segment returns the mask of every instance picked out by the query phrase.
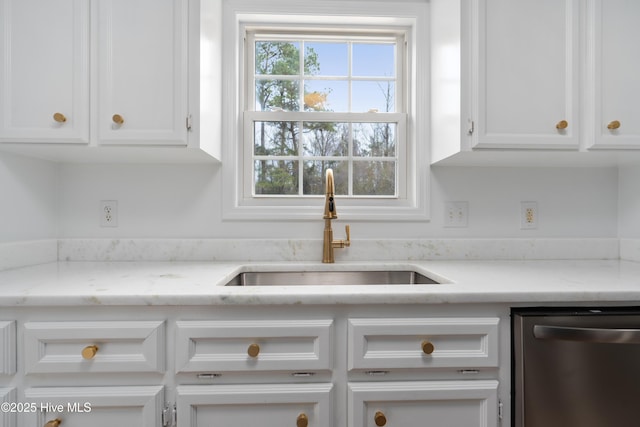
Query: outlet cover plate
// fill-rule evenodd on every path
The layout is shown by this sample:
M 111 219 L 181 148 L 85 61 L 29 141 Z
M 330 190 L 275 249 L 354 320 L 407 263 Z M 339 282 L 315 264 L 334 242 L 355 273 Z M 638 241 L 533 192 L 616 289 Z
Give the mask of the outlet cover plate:
M 451 201 L 449 202 L 445 202 L 444 223 L 445 227 L 468 227 L 468 201 Z
M 522 201 L 521 204 L 520 218 L 521 228 L 523 230 L 538 229 L 538 206 L 537 202 L 533 201 Z
M 118 204 L 116 200 L 104 200 L 100 202 L 100 208 L 99 212 L 100 220 L 100 227 L 118 227 Z

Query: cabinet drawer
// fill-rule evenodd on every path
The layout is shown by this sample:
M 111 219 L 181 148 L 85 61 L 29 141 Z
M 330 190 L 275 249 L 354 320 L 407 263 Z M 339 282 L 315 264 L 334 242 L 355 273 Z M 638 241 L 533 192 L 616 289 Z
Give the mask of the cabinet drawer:
M 229 427 L 258 425 L 271 426 L 289 426 L 330 427 L 334 426 L 331 401 L 332 384 L 314 384 L 298 385 L 276 384 L 251 384 L 245 385 L 197 386 L 177 386 L 177 411 L 180 417 L 180 424 L 186 426 L 204 426 Z
M 333 320 L 287 320 L 215 321 L 177 321 L 176 358 L 176 372 L 229 371 L 259 371 L 330 370 L 332 365 L 332 336 Z
M 350 419 L 348 425 L 354 427 L 362 427 L 387 425 L 392 426 L 411 426 L 416 425 L 482 427 L 497 425 L 498 415 L 497 389 L 499 383 L 493 380 L 481 381 L 417 381 L 370 383 L 350 383 L 348 392 L 349 415 Z
M 165 361 L 165 321 L 94 321 L 92 322 L 29 322 L 24 325 L 25 365 L 25 373 L 100 372 L 163 372 Z
M 349 370 L 359 369 L 422 368 L 498 368 L 498 318 L 412 318 L 378 319 L 349 319 L 349 335 L 348 364 Z
M 16 369 L 16 341 L 15 321 L 0 321 L 0 375 L 11 375 L 15 373 Z

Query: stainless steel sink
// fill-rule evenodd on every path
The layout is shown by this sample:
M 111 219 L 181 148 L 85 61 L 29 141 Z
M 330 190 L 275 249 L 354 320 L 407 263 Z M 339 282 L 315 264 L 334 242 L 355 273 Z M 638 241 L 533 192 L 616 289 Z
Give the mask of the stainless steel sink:
M 439 283 L 415 271 L 368 271 L 280 271 L 258 272 L 242 272 L 229 281 L 225 286 L 293 286 L 316 285 L 397 285 L 432 284 Z

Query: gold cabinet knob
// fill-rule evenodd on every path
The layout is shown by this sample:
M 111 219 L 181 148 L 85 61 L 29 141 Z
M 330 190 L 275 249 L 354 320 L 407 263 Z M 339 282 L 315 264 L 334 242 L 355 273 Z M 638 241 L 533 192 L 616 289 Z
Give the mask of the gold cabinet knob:
M 308 418 L 306 414 L 305 413 L 301 413 L 297 418 L 296 422 L 296 426 L 299 427 L 308 427 Z
M 54 121 L 58 123 L 63 123 L 67 121 L 67 119 L 64 114 L 57 112 L 53 114 L 53 117 Z
M 90 360 L 94 358 L 98 351 L 98 346 L 94 345 L 92 345 L 85 347 L 82 351 L 82 357 L 87 360 Z
M 563 130 L 567 128 L 568 127 L 568 123 L 566 120 L 562 120 L 556 124 L 556 129 L 561 130 Z
M 254 358 L 258 356 L 260 352 L 260 346 L 257 344 L 254 343 L 248 346 L 247 352 L 250 357 Z
M 608 129 L 611 130 L 615 130 L 619 128 L 621 124 L 618 120 L 613 120 L 615 121 L 611 121 L 607 126 Z
M 114 114 L 112 118 L 112 120 L 115 124 L 120 125 L 121 125 L 124 123 L 124 119 L 121 115 L 117 114 Z
M 49 421 L 43 426 L 46 427 L 58 427 L 61 423 L 62 421 L 59 419 L 54 419 Z
M 377 411 L 374 415 L 374 419 L 376 426 L 381 427 L 386 425 L 387 421 L 386 417 L 383 412 L 379 411 Z
M 421 346 L 423 353 L 428 355 L 432 354 L 435 349 L 434 344 L 431 342 L 426 340 L 421 343 Z

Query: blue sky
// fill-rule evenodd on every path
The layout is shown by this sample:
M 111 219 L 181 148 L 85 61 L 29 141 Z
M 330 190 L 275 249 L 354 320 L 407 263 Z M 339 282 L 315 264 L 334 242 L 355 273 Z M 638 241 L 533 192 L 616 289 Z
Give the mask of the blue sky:
M 394 64 L 395 48 L 393 44 L 380 44 L 352 43 L 352 76 L 357 77 L 395 77 L 395 72 Z M 348 48 L 346 43 L 307 42 L 306 46 L 312 48 L 317 53 L 320 70 L 316 75 L 325 76 L 348 76 Z M 371 81 L 354 81 L 352 86 L 353 96 L 352 112 L 364 112 L 374 108 L 385 112 L 385 102 L 384 91 L 387 87 L 387 82 Z M 307 90 L 312 91 L 326 92 L 330 90 L 327 107 L 334 111 L 347 111 L 348 101 L 348 85 L 346 81 L 339 81 L 323 80 L 321 81 L 307 81 Z

